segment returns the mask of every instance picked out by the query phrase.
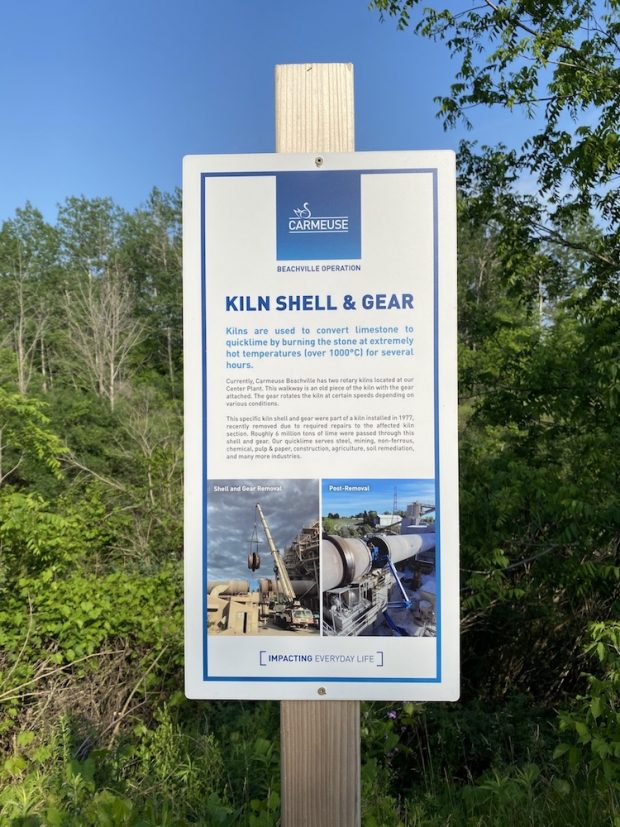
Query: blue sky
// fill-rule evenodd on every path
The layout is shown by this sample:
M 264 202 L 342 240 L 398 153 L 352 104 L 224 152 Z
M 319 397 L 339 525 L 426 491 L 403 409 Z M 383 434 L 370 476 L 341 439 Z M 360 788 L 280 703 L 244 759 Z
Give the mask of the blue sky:
M 325 479 L 322 483 L 322 515 L 325 516 L 329 513 L 337 513 L 343 516 L 352 516 L 364 510 L 374 510 L 380 513 L 392 513 L 395 487 L 397 494 L 397 510 L 406 510 L 407 506 L 416 501 L 426 504 L 435 504 L 435 480 L 393 479 L 347 479 Z M 369 491 L 350 492 L 345 489 L 348 487 L 369 487 Z
M 109 196 L 123 208 L 132 209 L 144 202 L 153 185 L 168 192 L 181 183 L 181 160 L 184 154 L 274 151 L 274 66 L 280 63 L 315 62 L 350 62 L 354 64 L 357 150 L 456 148 L 461 133 L 444 133 L 435 115 L 434 95 L 447 91 L 454 69 L 443 47 L 396 30 L 393 20 L 381 24 L 377 14 L 368 10 L 366 0 L 313 0 L 309 2 L 239 0 L 224 3 L 207 0 L 8 0 L 0 5 L 0 112 L 0 222 L 28 200 L 54 221 L 57 204 L 70 195 Z M 473 136 L 492 143 L 507 135 L 507 115 L 477 113 L 480 131 Z M 510 134 L 521 128 L 519 115 L 511 117 Z

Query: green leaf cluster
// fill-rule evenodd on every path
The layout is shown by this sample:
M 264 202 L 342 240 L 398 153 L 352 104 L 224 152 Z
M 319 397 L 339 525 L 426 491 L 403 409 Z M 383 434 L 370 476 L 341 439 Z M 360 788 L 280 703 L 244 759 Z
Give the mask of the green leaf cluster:
M 594 657 L 598 667 L 595 673 L 587 673 L 588 691 L 576 698 L 572 709 L 560 713 L 560 729 L 570 740 L 561 742 L 555 749 L 555 757 L 566 756 L 572 771 L 576 772 L 585 765 L 604 784 L 613 784 L 620 790 L 620 622 L 597 622 L 589 626 L 590 641 L 584 651 Z

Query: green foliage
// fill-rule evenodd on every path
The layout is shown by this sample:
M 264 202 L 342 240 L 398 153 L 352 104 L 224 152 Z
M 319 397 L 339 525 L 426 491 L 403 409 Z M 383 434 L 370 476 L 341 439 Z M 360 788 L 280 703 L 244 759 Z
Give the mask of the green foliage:
M 605 623 L 599 622 L 590 625 L 590 641 L 585 651 L 599 662 L 599 675 L 587 674 L 588 692 L 577 697 L 572 711 L 560 712 L 560 728 L 565 734 L 570 736 L 570 740 L 559 744 L 555 751 L 555 757 L 566 756 L 573 773 L 584 766 L 588 766 L 593 777 L 598 779 L 604 785 L 612 785 L 620 791 L 620 623 L 614 622 Z
M 333 534 L 335 529 L 335 522 L 332 518 L 324 517 L 322 521 L 322 528 L 324 533 L 329 534 Z
M 271 703 L 189 703 L 181 696 L 182 411 L 179 196 L 154 191 L 143 208 L 128 215 L 106 199 L 67 199 L 53 228 L 30 206 L 0 229 L 0 460 L 0 706 L 0 822 L 15 825 L 275 825 L 279 809 L 278 705 Z M 602 142 L 571 204 L 554 200 L 552 174 L 547 202 L 520 193 L 517 175 L 534 157 L 534 141 L 526 152 L 462 146 L 459 163 L 459 286 L 463 640 L 463 701 L 460 705 L 365 704 L 362 711 L 362 808 L 364 825 L 606 824 L 618 817 L 617 661 L 620 511 L 618 504 L 620 351 L 612 199 L 602 202 Z M 86 365 L 94 329 L 82 341 L 68 322 L 68 295 L 85 299 L 106 280 L 120 285 L 128 329 L 139 330 L 112 390 L 94 383 Z M 462 15 L 467 26 L 478 13 L 483 46 L 492 21 L 502 19 L 495 48 L 514 22 L 490 7 Z M 350 535 L 362 530 L 333 514 L 325 528 Z M 583 695 L 583 646 L 593 666 Z M 586 212 L 590 202 L 605 210 L 605 225 Z M 593 146 L 595 128 L 573 139 Z M 563 746 L 558 747 L 556 708 L 560 708 Z M 557 25 L 558 4 L 552 4 L 548 27 Z M 415 2 L 381 6 L 413 11 Z M 467 68 L 462 95 L 478 68 Z M 570 774 L 564 755 L 582 768 Z M 593 639 L 583 641 L 594 616 Z M 507 67 L 502 83 L 516 83 Z
M 154 384 L 157 375 L 164 381 L 167 391 L 174 397 L 179 397 L 182 389 L 182 347 L 181 256 L 181 194 L 178 190 L 171 194 L 166 194 L 154 188 L 144 209 L 138 210 L 126 219 L 122 229 L 121 254 L 124 266 L 131 274 L 136 293 L 136 313 L 145 324 L 145 334 L 141 348 L 144 356 L 154 368 L 156 374 L 151 377 Z
M 178 720 L 170 708 L 165 705 L 156 711 L 152 728 L 139 723 L 133 733 L 138 739 L 137 744 L 126 749 L 119 762 L 120 773 L 126 778 L 129 787 L 136 790 L 148 789 L 152 791 L 144 809 L 150 823 L 166 823 L 166 818 L 174 817 L 173 823 L 179 823 L 183 816 L 191 823 L 198 823 L 214 809 L 219 809 L 221 817 L 230 815 L 230 809 L 224 807 L 224 801 L 219 797 L 224 788 L 224 763 L 219 745 L 213 735 L 200 732 L 191 740 L 180 730 Z
M 0 792 L 0 816 L 5 824 L 57 825 L 64 827 L 148 827 L 197 823 L 231 824 L 232 808 L 219 796 L 222 789 L 222 758 L 212 736 L 193 738 L 179 730 L 164 706 L 158 717 L 158 729 L 136 732 L 136 746 L 125 746 L 115 754 L 98 749 L 82 760 L 75 758 L 75 746 L 70 720 L 63 716 L 47 741 L 42 742 L 31 732 L 22 732 L 16 742 L 15 750 L 0 773 L 0 781 L 7 779 L 13 783 Z
M 597 785 L 586 772 L 564 778 L 549 758 L 549 748 L 555 737 L 551 718 L 541 727 L 541 714 L 527 698 L 516 697 L 494 710 L 482 704 L 462 706 L 406 704 L 363 704 L 362 712 L 362 824 L 374 827 L 390 827 L 394 825 L 485 825 L 510 824 L 539 827 L 586 824 L 596 827 L 613 823 L 619 814 L 620 796 L 608 785 Z
M 70 197 L 60 206 L 58 214 L 58 228 L 63 259 L 70 273 L 76 275 L 99 276 L 115 268 L 124 213 L 108 198 L 97 198 L 89 199 L 83 197 Z
M 521 766 L 532 763 L 542 763 L 553 747 L 555 739 L 555 716 L 534 704 L 531 697 L 511 696 L 502 703 L 493 705 L 476 701 L 461 705 L 399 703 L 389 704 L 363 704 L 361 722 L 365 771 L 370 782 L 376 776 L 379 782 L 406 795 L 417 789 L 429 791 L 438 789 L 447 777 L 459 784 L 466 784 L 498 767 Z
M 616 130 L 620 100 L 618 90 L 618 66 L 616 38 L 620 32 L 617 4 L 612 0 L 600 3 L 594 1 L 556 0 L 542 4 L 528 0 L 512 0 L 503 4 L 486 3 L 457 13 L 447 6 L 419 8 L 419 0 L 373 0 L 370 5 L 382 13 L 397 17 L 400 29 L 412 25 L 418 34 L 446 44 L 452 56 L 460 65 L 449 95 L 438 98 L 440 116 L 449 127 L 462 118 L 468 125 L 471 108 L 478 106 L 499 106 L 508 111 L 520 106 L 527 115 L 533 115 L 541 104 L 544 108 L 543 126 L 526 142 L 522 162 L 536 174 L 543 190 L 552 201 L 562 202 L 567 182 L 579 206 L 588 209 L 595 205 L 606 219 L 617 221 L 619 204 L 617 188 L 612 185 L 620 167 L 620 150 Z
M 15 218 L 4 223 L 0 230 L 0 324 L 3 345 L 10 344 L 3 353 L 3 368 L 0 381 L 3 385 L 9 377 L 21 394 L 27 393 L 29 388 L 36 387 L 38 391 L 48 389 L 49 359 L 54 347 L 59 320 L 57 297 L 62 290 L 60 283 L 62 275 L 59 251 L 59 237 L 56 229 L 45 222 L 40 212 L 28 204 L 22 209 L 16 210 Z
M 151 724 L 137 723 L 114 749 L 95 748 L 85 757 L 75 757 L 80 744 L 70 717 L 64 714 L 46 738 L 25 729 L 17 736 L 11 753 L 0 770 L 0 819 L 2 823 L 21 824 L 20 819 L 31 819 L 31 824 L 96 827 L 103 825 L 128 825 L 134 827 L 183 827 L 188 824 L 263 827 L 277 823 L 279 809 L 277 747 L 271 739 L 275 705 L 256 704 L 237 710 L 233 704 L 205 705 L 206 714 L 188 714 L 191 706 L 174 695 L 171 702 L 158 708 Z M 255 736 L 242 738 L 237 726 L 250 728 Z M 241 766 L 247 774 L 244 780 L 240 773 Z M 231 720 L 235 726 L 232 733 L 228 726 Z
M 464 612 L 463 665 L 467 720 L 454 716 L 447 733 L 458 732 L 473 760 L 462 755 L 457 765 L 470 768 L 475 783 L 455 795 L 467 813 L 462 823 L 607 823 L 618 818 L 616 792 L 609 787 L 617 778 L 617 614 L 620 603 L 618 552 L 620 513 L 618 505 L 620 329 L 617 295 L 620 252 L 620 201 L 616 180 L 620 167 L 617 125 L 620 110 L 617 36 L 620 32 L 617 2 L 487 3 L 456 11 L 450 6 L 424 7 L 416 0 L 373 0 L 371 7 L 447 47 L 459 67 L 449 94 L 437 100 L 446 127 L 461 119 L 468 123 L 477 106 L 520 108 L 531 116 L 541 104 L 545 117 L 532 120 L 532 133 L 521 148 L 462 146 L 459 155 L 459 271 L 461 510 Z M 567 737 L 556 753 L 583 770 L 570 780 L 560 778 L 549 760 L 549 732 L 535 754 L 483 754 L 484 739 L 496 748 L 502 739 L 482 710 L 475 739 L 465 724 L 481 699 L 492 706 L 516 692 L 532 695 L 543 708 L 563 705 L 580 690 L 583 647 L 601 659 L 600 672 L 588 677 L 589 691 L 559 716 Z M 536 181 L 542 197 L 525 195 L 519 177 L 525 172 Z M 392 773 L 404 746 L 410 748 L 408 724 L 395 751 Z M 594 617 L 592 642 L 583 638 Z
M 10 584 L 21 574 L 33 574 L 52 567 L 56 571 L 61 571 L 69 564 L 74 564 L 83 556 L 85 536 L 91 527 L 81 513 L 63 514 L 52 511 L 49 504 L 36 494 L 24 494 L 20 492 L 9 491 L 0 497 L 0 548 L 2 555 L 2 566 L 0 570 L 0 583 L 2 575 Z
M 463 823 L 485 825 L 506 824 L 540 827 L 549 825 L 586 824 L 596 827 L 614 823 L 618 810 L 618 800 L 611 791 L 597 791 L 586 784 L 578 785 L 558 776 L 545 777 L 535 763 L 502 770 L 494 770 L 484 775 L 473 784 L 464 788 L 458 797 L 465 812 Z
M 124 665 L 123 685 L 135 682 L 132 697 L 148 695 L 162 680 L 162 669 L 180 665 L 181 631 L 180 579 L 178 569 L 168 567 L 149 577 L 118 572 L 102 577 L 77 571 L 58 579 L 53 568 L 46 569 L 35 576 L 26 576 L 0 592 L 0 644 L 3 654 L 0 658 L 0 703 L 7 712 L 0 727 L 0 734 L 11 727 L 11 720 L 27 714 L 32 702 L 42 692 L 62 691 L 59 681 L 83 680 L 86 686 L 98 671 L 111 669 L 116 659 L 122 658 Z M 80 707 L 75 699 L 74 710 Z
M 35 465 L 45 468 L 54 475 L 60 475 L 60 457 L 64 451 L 64 446 L 61 440 L 50 428 L 50 418 L 43 412 L 47 405 L 42 401 L 25 397 L 17 393 L 11 393 L 0 386 L 0 484 L 17 481 Z

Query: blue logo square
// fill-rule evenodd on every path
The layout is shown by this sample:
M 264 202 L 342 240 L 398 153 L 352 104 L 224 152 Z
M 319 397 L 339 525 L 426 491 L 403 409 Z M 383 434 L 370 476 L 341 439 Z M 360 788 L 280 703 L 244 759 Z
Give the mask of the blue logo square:
M 277 260 L 360 259 L 361 252 L 360 172 L 355 171 L 328 171 L 318 170 L 314 172 L 289 172 L 276 174 L 277 226 Z

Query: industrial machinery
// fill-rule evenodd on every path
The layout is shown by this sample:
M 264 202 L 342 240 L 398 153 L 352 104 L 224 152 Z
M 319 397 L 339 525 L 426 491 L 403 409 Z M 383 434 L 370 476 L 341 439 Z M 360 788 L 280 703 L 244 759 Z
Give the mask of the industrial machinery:
M 318 521 L 303 528 L 283 554 L 283 560 L 292 583 L 296 596 L 302 600 L 304 606 L 316 613 L 320 612 L 319 591 L 318 585 L 319 581 L 320 544 L 321 529 Z
M 256 512 L 261 522 L 273 561 L 276 580 L 276 590 L 269 600 L 269 607 L 272 618 L 277 625 L 287 628 L 309 628 L 315 625 L 313 612 L 302 605 L 291 580 L 283 559 L 274 543 L 269 527 L 260 504 L 256 504 Z M 248 562 L 254 564 L 257 556 L 254 552 Z
M 405 580 L 413 583 L 413 568 L 408 574 L 402 569 L 422 554 L 427 562 L 432 559 L 434 568 L 435 530 L 433 525 L 418 525 L 408 534 L 374 534 L 363 537 L 344 537 L 325 535 L 322 540 L 321 557 L 323 599 L 323 632 L 328 635 L 347 636 L 365 634 L 430 635 L 435 633 L 434 578 L 427 573 L 424 577 L 424 597 L 419 589 L 407 590 Z M 381 625 L 385 631 L 372 631 Z

